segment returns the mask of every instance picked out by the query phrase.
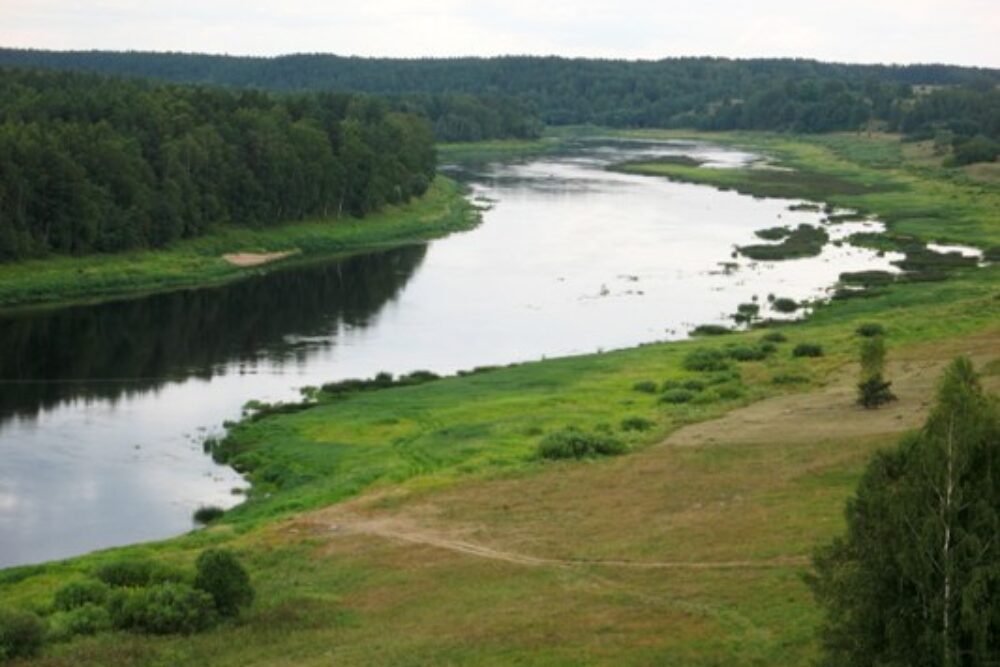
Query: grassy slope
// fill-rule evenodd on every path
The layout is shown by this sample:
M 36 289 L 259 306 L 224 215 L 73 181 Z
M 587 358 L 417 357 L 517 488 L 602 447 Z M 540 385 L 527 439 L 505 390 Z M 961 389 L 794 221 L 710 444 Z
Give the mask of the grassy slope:
M 224 227 L 204 237 L 179 242 L 161 251 L 142 251 L 110 255 L 93 255 L 80 258 L 62 257 L 0 265 L 0 308 L 71 301 L 88 300 L 219 283 L 258 272 L 261 268 L 238 268 L 220 258 L 225 253 L 300 250 L 291 262 L 428 239 L 472 226 L 476 218 L 455 182 L 438 177 L 426 195 L 403 206 L 393 207 L 363 219 L 317 220 L 294 223 L 259 230 L 242 227 Z
M 894 435 L 798 440 L 785 431 L 766 443 L 721 442 L 697 447 L 653 444 L 680 426 L 729 411 L 751 400 L 788 392 L 815 392 L 837 380 L 856 352 L 852 331 L 859 321 L 880 321 L 888 325 L 891 356 L 917 360 L 962 349 L 971 334 L 1000 339 L 999 269 L 967 271 L 944 283 L 894 285 L 888 294 L 823 307 L 809 322 L 785 328 L 790 340 L 768 361 L 741 364 L 746 397 L 704 406 L 666 406 L 630 387 L 637 380 L 687 377 L 678 364 L 689 349 L 760 337 L 755 333 L 536 363 L 414 387 L 375 392 L 242 426 L 237 436 L 287 487 L 258 495 L 215 528 L 164 542 L 0 573 L 0 595 L 11 602 L 44 609 L 55 586 L 114 556 L 146 553 L 169 561 L 188 562 L 207 544 L 225 543 L 239 549 L 249 564 L 261 595 L 244 624 L 191 638 L 151 638 L 105 635 L 50 648 L 47 664 L 511 664 L 802 664 L 814 651 L 811 634 L 818 615 L 801 581 L 802 564 L 777 567 L 691 570 L 517 565 L 347 530 L 346 517 L 296 514 L 369 489 L 376 492 L 368 510 L 403 516 L 470 541 L 542 557 L 711 562 L 801 556 L 840 529 L 840 510 L 871 450 L 892 440 Z M 654 420 L 655 429 L 629 438 L 639 453 L 593 464 L 542 464 L 530 456 L 541 434 L 569 425 L 591 428 L 635 415 Z M 792 359 L 788 350 L 799 341 L 823 343 L 828 355 L 819 359 Z M 770 382 L 778 374 L 808 377 L 808 384 L 791 388 Z M 918 407 L 927 397 L 925 387 L 902 403 Z M 995 224 L 977 232 L 989 240 L 996 234 Z M 976 208 L 974 201 L 938 204 Z

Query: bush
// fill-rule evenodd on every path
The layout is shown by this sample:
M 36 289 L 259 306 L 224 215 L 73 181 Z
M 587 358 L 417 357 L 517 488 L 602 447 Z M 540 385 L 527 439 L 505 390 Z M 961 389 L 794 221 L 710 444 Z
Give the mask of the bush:
M 31 612 L 20 610 L 0 608 L 0 660 L 34 656 L 38 653 L 44 641 L 45 625 L 37 615 Z
M 756 361 L 766 359 L 766 352 L 762 349 L 758 347 L 744 346 L 729 347 L 726 352 L 729 357 L 740 362 Z
M 101 565 L 94 572 L 95 578 L 112 587 L 142 587 L 155 583 L 174 582 L 183 580 L 184 576 L 179 572 L 145 559 L 115 561 Z
M 683 361 L 683 367 L 688 370 L 693 371 L 721 371 L 728 370 L 729 364 L 724 353 L 720 350 L 703 348 L 693 350 L 687 354 Z
M 700 392 L 704 390 L 707 384 L 702 380 L 696 379 L 690 379 L 683 382 L 681 388 L 694 392 Z
M 881 324 L 875 323 L 865 323 L 857 327 L 855 331 L 856 334 L 863 337 L 869 338 L 883 335 L 885 332 L 884 328 Z
M 782 343 L 788 340 L 786 335 L 778 331 L 773 331 L 775 332 L 770 332 L 764 335 L 761 340 L 765 342 L 776 343 Z
M 722 325 L 710 324 L 701 324 L 691 331 L 691 336 L 709 336 L 724 335 L 733 333 L 733 330 Z
M 738 383 L 742 380 L 740 372 L 737 370 L 727 370 L 710 374 L 707 379 L 709 385 L 715 385 L 733 382 Z
M 620 426 L 623 431 L 645 431 L 651 429 L 655 424 L 652 420 L 640 417 L 634 416 L 625 418 L 621 421 Z
M 632 389 L 635 391 L 646 393 L 656 393 L 657 389 L 657 384 L 654 382 L 646 380 L 647 381 L 640 381 L 633 384 Z
M 574 428 L 568 428 L 545 437 L 539 444 L 537 452 L 541 458 L 550 459 L 580 459 L 601 456 L 617 455 L 626 452 L 625 446 L 618 440 L 609 435 L 597 434 L 588 434 Z
M 778 312 L 788 314 L 796 312 L 800 307 L 798 302 L 790 298 L 781 297 L 774 300 L 771 305 L 774 310 Z
M 874 409 L 892 401 L 896 400 L 896 396 L 891 392 L 890 388 L 892 383 L 883 379 L 881 375 L 876 375 L 868 378 L 858 384 L 858 404 L 867 409 Z
M 253 601 L 254 591 L 247 572 L 232 553 L 228 550 L 210 549 L 201 553 L 196 562 L 196 573 L 194 584 L 196 588 L 209 594 L 213 598 L 217 611 L 224 616 L 236 616 L 242 608 L 247 606 Z
M 210 594 L 181 583 L 163 583 L 144 589 L 119 593 L 110 600 L 109 606 L 115 627 L 154 634 L 188 634 L 204 630 L 212 626 L 217 620 L 215 602 Z
M 680 404 L 689 402 L 695 396 L 694 392 L 684 389 L 670 389 L 663 393 L 660 398 L 660 402 L 672 404 Z
M 111 629 L 112 625 L 110 612 L 105 608 L 94 603 L 87 603 L 70 610 L 57 613 L 50 618 L 49 639 L 53 641 L 63 641 L 78 635 L 90 635 Z
M 100 581 L 94 580 L 72 581 L 56 591 L 53 604 L 56 610 L 66 611 L 92 603 L 98 605 L 103 605 L 107 599 L 109 591 L 108 585 Z
M 208 524 L 215 521 L 220 518 L 225 514 L 225 510 L 223 508 L 216 506 L 202 506 L 195 510 L 193 517 L 194 521 L 200 524 Z
M 821 346 L 817 344 L 807 343 L 800 343 L 792 350 L 793 357 L 819 357 L 823 356 L 823 350 Z

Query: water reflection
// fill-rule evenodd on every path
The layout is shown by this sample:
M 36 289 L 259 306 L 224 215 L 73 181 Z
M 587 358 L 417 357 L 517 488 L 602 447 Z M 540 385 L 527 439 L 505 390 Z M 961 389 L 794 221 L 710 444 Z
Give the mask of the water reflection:
M 262 359 L 272 364 L 304 358 L 309 349 L 333 345 L 339 327 L 367 327 L 373 315 L 395 296 L 420 265 L 427 253 L 423 244 L 258 277 L 219 288 L 166 293 L 135 300 L 30 313 L 0 319 L 0 421 L 15 415 L 26 417 L 70 399 L 116 399 L 157 389 L 167 382 L 198 378 L 208 379 L 235 363 L 250 371 Z

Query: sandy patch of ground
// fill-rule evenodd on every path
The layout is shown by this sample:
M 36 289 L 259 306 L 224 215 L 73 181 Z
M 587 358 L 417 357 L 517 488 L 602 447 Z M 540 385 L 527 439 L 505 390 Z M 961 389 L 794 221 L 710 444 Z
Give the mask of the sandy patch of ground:
M 255 267 L 278 261 L 288 257 L 299 253 L 301 251 L 297 250 L 282 251 L 269 253 L 231 253 L 222 255 L 222 259 L 232 265 L 243 268 Z

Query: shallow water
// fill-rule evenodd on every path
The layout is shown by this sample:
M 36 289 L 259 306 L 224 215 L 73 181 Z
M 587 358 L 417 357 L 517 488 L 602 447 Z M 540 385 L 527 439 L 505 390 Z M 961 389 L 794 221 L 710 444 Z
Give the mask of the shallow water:
M 336 261 L 278 271 L 226 286 L 0 318 L 0 567 L 63 557 L 102 547 L 169 536 L 192 528 L 191 512 L 202 504 L 231 505 L 240 499 L 230 491 L 244 483 L 231 469 L 214 465 L 202 452 L 200 441 L 251 399 L 286 400 L 297 396 L 297 388 L 343 378 L 424 369 L 437 372 L 624 347 L 647 341 L 680 338 L 697 323 L 726 322 L 738 304 L 757 297 L 767 317 L 767 295 L 803 299 L 823 296 L 841 272 L 874 269 L 894 271 L 891 254 L 881 258 L 869 250 L 831 244 L 816 258 L 767 263 L 731 258 L 734 245 L 758 243 L 753 230 L 779 225 L 820 224 L 822 212 L 789 212 L 790 200 L 760 199 L 700 186 L 605 171 L 613 161 L 686 153 L 717 169 L 757 162 L 755 155 L 701 144 L 596 141 L 560 156 L 519 163 L 497 164 L 459 173 L 471 184 L 475 201 L 491 203 L 479 228 L 433 242 Z M 835 240 L 860 229 L 880 229 L 875 221 L 829 226 Z

